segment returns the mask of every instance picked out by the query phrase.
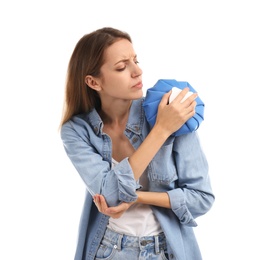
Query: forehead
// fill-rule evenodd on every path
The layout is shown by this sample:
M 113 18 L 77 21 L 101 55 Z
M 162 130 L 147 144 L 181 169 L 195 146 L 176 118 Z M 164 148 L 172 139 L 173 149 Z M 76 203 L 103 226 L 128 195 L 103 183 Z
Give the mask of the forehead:
M 110 62 L 109 61 L 113 62 L 117 62 L 124 59 L 128 59 L 133 57 L 136 56 L 132 43 L 125 39 L 119 39 L 106 49 L 104 53 L 104 57 L 106 62 Z

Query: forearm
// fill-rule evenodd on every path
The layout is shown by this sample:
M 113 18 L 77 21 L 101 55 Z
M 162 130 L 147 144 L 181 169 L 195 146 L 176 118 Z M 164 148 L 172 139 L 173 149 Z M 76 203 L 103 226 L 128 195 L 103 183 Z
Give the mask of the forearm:
M 170 200 L 168 194 L 165 192 L 142 192 L 138 191 L 137 193 L 138 197 L 137 201 L 135 202 L 140 203 L 155 206 L 157 206 L 165 208 L 171 208 Z

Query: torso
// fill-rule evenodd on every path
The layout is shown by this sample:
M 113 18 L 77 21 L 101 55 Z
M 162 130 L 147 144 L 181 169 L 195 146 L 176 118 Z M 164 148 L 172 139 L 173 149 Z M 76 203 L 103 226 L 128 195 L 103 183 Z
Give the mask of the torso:
M 162 231 L 161 227 L 149 205 L 135 203 L 118 219 L 109 218 L 109 222 L 108 227 L 113 230 L 120 233 L 136 236 L 140 236 L 157 235 Z M 128 139 L 124 133 L 126 125 L 121 123 L 114 125 L 108 124 L 104 124 L 103 132 L 110 136 L 112 143 L 112 150 L 113 166 L 127 157 L 129 157 L 133 154 L 135 150 Z M 141 190 L 148 190 L 148 182 L 147 177 L 145 172 L 140 179 L 140 184 L 144 186 Z

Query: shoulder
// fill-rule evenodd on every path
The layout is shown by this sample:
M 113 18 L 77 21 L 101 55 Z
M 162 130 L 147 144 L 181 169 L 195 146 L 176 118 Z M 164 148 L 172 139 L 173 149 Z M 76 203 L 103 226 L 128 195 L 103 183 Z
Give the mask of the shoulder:
M 61 138 L 66 140 L 68 136 L 79 135 L 79 136 L 83 136 L 90 135 L 95 132 L 96 133 L 98 132 L 102 122 L 96 110 L 92 110 L 91 112 L 87 113 L 79 114 L 74 116 L 68 121 L 62 125 L 61 130 Z

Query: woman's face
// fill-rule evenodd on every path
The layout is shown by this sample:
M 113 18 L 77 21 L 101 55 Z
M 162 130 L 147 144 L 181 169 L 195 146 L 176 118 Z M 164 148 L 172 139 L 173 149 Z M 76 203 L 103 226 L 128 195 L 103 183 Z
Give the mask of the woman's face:
M 128 40 L 124 39 L 120 39 L 107 48 L 104 54 L 104 63 L 101 68 L 101 78 L 100 82 L 101 89 L 99 92 L 101 98 L 122 99 L 131 100 L 141 98 L 143 94 L 142 86 L 142 71 L 139 66 L 135 52 L 132 45 Z

